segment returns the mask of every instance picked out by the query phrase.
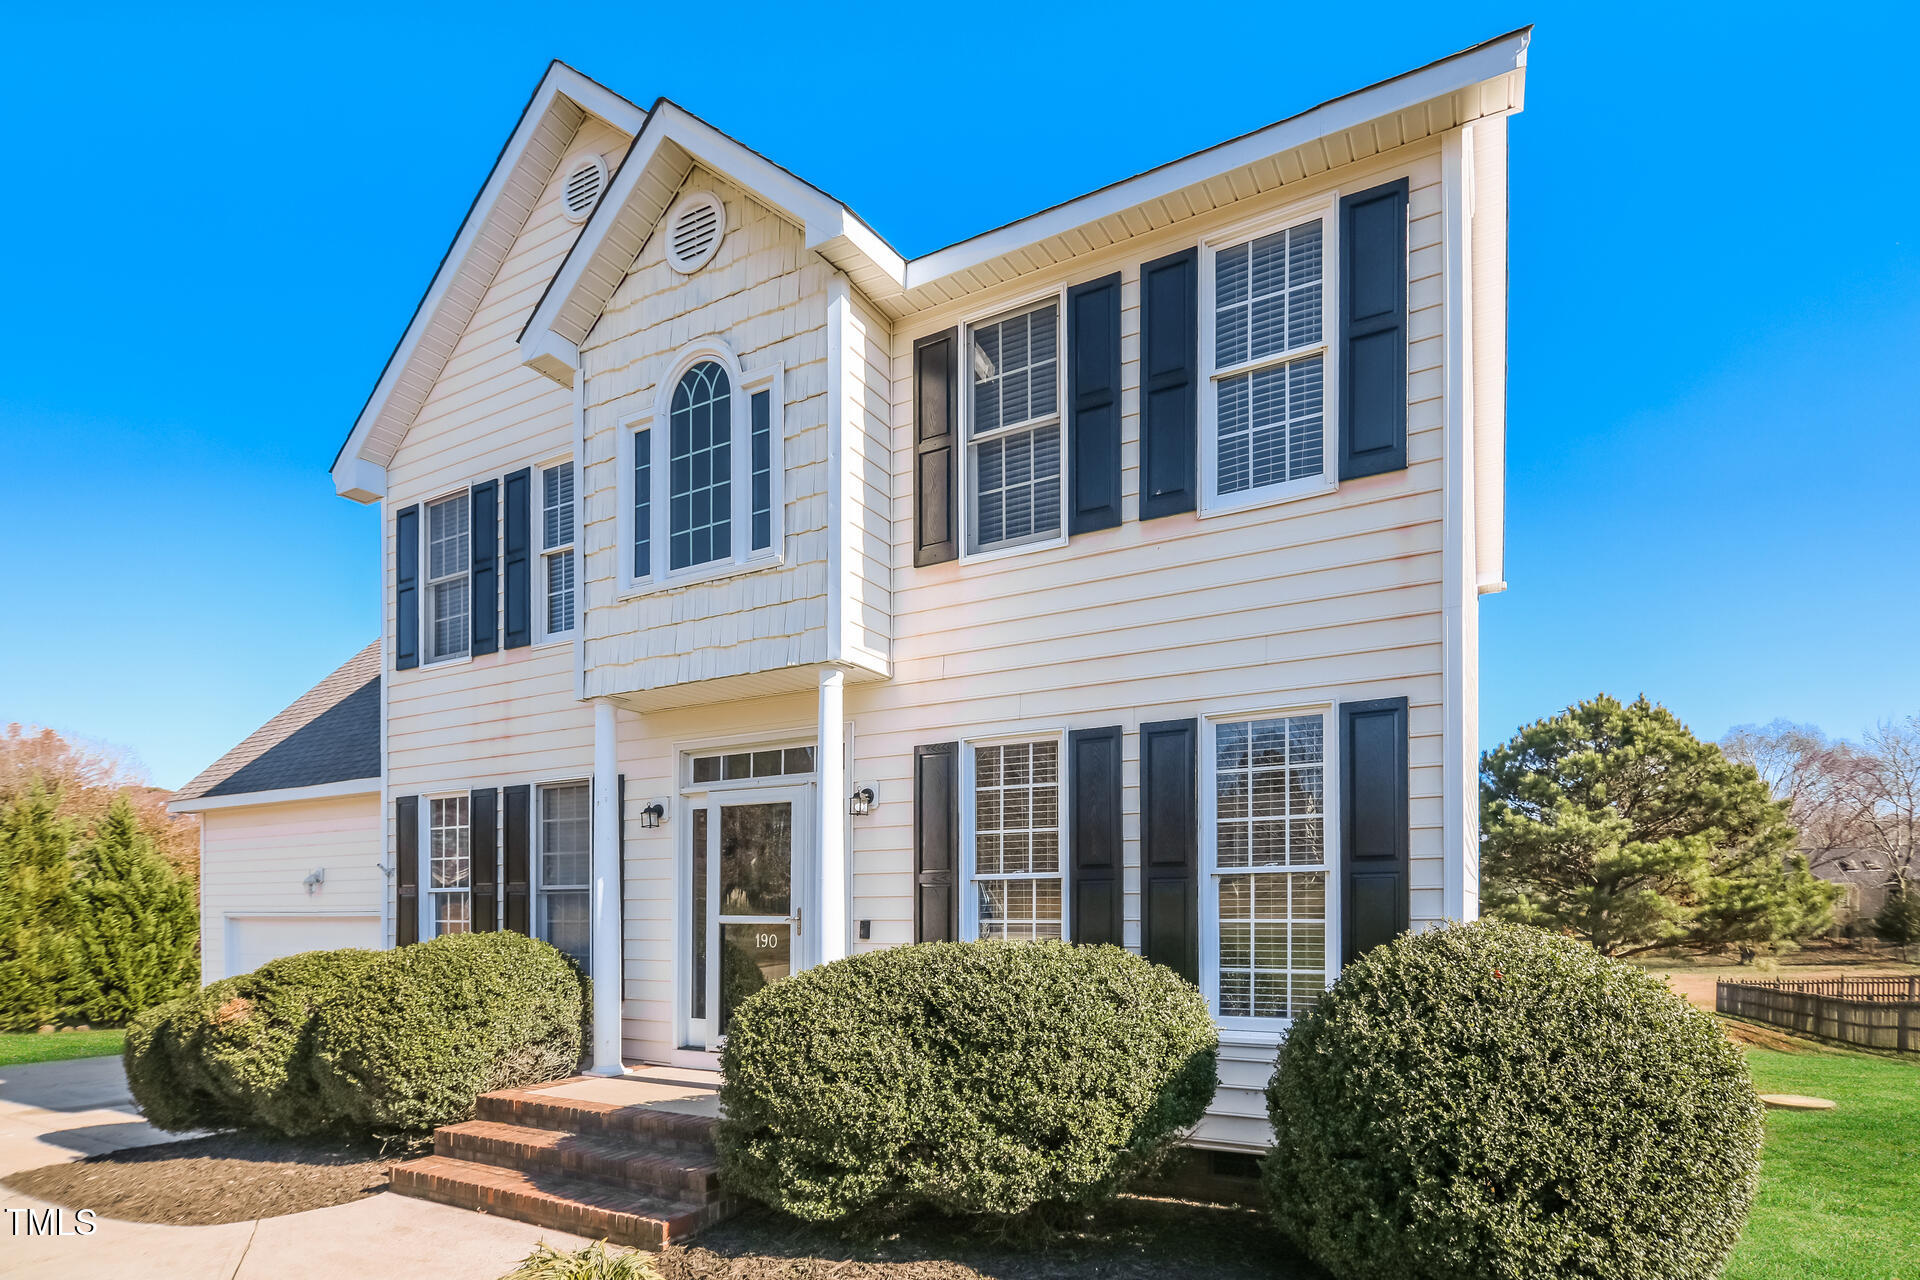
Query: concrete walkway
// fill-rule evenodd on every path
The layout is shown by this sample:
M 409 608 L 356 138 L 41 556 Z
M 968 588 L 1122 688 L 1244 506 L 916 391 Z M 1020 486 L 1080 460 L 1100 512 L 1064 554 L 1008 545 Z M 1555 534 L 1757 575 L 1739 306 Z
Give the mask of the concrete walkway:
M 19 1280 L 132 1275 L 155 1280 L 324 1280 L 404 1272 L 411 1280 L 492 1280 L 509 1270 L 541 1240 L 570 1249 L 586 1242 L 570 1235 L 385 1192 L 339 1206 L 248 1222 L 196 1227 L 132 1223 L 101 1217 L 91 1235 L 28 1236 L 24 1210 L 44 1211 L 48 1205 L 0 1186 L 0 1275 Z M 133 1106 L 118 1058 L 108 1057 L 0 1068 L 0 1176 L 106 1151 L 180 1139 L 144 1124 Z M 74 1225 L 70 1211 L 64 1217 L 69 1233 Z

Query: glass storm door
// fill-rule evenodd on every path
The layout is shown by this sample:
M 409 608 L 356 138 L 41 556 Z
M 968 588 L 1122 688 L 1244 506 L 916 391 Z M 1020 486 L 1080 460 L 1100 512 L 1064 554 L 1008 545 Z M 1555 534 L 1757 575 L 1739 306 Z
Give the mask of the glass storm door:
M 804 924 L 797 848 L 807 829 L 808 792 L 804 787 L 732 792 L 695 798 L 690 815 L 690 951 L 684 971 L 689 976 L 689 1043 L 694 1047 L 718 1049 L 734 1009 L 751 994 L 795 971 Z

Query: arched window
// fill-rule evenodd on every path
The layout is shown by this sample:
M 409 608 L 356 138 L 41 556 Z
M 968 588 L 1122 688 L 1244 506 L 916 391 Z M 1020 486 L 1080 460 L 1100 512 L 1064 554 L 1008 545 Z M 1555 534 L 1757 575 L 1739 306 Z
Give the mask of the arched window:
M 629 554 L 618 584 L 623 593 L 754 569 L 783 558 L 784 439 L 782 417 L 783 373 L 778 362 L 744 370 L 726 345 L 708 339 L 686 352 L 657 383 L 651 408 L 624 422 L 618 518 Z
M 732 425 L 731 390 L 725 370 L 715 361 L 702 361 L 686 371 L 674 390 L 670 413 L 669 491 L 670 569 L 677 570 L 732 558 Z

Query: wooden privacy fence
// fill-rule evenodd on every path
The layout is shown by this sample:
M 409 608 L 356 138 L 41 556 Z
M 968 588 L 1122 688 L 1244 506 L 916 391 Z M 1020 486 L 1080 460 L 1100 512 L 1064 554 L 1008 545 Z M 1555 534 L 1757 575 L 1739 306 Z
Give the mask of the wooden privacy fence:
M 1717 981 L 1716 1008 L 1721 1013 L 1762 1022 L 1806 1035 L 1864 1047 L 1920 1053 L 1920 977 L 1837 978 L 1833 979 Z

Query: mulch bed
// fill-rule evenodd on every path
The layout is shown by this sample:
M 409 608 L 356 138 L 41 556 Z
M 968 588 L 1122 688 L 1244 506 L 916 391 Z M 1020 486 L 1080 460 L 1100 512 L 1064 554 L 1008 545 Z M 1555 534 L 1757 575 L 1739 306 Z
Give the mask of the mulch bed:
M 663 1280 L 1167 1280 L 1171 1277 L 1203 1276 L 1234 1280 L 1323 1280 L 1324 1273 L 1303 1260 L 1257 1211 L 1211 1205 L 1127 1197 L 1074 1230 L 1042 1238 L 1008 1239 L 973 1233 L 948 1223 L 917 1221 L 892 1234 L 868 1240 L 838 1235 L 756 1207 L 700 1234 L 690 1245 L 669 1248 L 657 1257 Z
M 0 1180 L 0 1184 L 37 1199 L 77 1209 L 93 1209 L 102 1217 L 138 1222 L 203 1225 L 248 1221 L 350 1202 L 386 1189 L 388 1166 L 402 1155 L 381 1153 L 377 1147 L 339 1142 L 286 1140 L 247 1134 L 232 1133 L 119 1151 L 17 1173 Z

